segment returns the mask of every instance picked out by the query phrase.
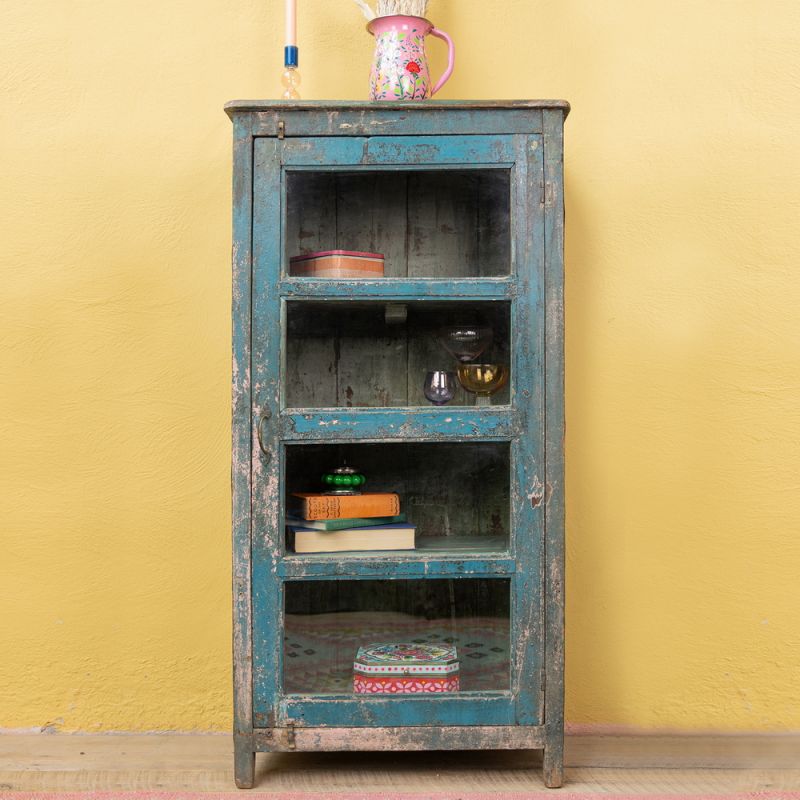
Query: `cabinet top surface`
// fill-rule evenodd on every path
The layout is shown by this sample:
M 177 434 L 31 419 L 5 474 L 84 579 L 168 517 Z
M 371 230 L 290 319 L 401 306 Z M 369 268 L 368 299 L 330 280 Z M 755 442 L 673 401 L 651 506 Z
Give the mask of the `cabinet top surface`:
M 232 117 L 235 113 L 248 112 L 287 111 L 327 112 L 336 111 L 399 111 L 415 113 L 455 110 L 493 111 L 528 109 L 552 109 L 561 110 L 566 118 L 570 108 L 569 102 L 563 100 L 522 99 L 524 100 L 484 100 L 418 101 L 391 102 L 379 101 L 345 101 L 325 100 L 303 101 L 253 100 L 231 100 L 224 107 L 227 114 Z

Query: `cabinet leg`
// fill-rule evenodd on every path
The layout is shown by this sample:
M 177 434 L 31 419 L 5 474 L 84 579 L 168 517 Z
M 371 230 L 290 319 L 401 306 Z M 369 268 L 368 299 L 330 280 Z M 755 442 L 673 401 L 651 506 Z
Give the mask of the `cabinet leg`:
M 241 789 L 249 789 L 254 786 L 255 778 L 255 753 L 251 749 L 247 749 L 242 745 L 235 743 L 234 748 L 234 775 L 236 786 Z
M 563 783 L 564 774 L 563 761 L 563 737 L 553 737 L 552 739 L 548 738 L 545 745 L 543 759 L 543 777 L 544 783 L 547 788 L 560 788 Z

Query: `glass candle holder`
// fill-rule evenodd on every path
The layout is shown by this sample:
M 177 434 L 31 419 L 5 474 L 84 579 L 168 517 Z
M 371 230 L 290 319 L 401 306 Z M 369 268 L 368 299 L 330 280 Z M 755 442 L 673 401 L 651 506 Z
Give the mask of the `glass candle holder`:
M 282 99 L 287 100 L 300 100 L 299 88 L 301 80 L 299 72 L 296 67 L 288 66 L 283 71 L 281 80 L 284 88 Z
M 509 373 L 507 367 L 497 364 L 461 364 L 458 369 L 458 378 L 464 389 L 476 395 L 476 406 L 491 405 L 490 396 L 507 384 Z
M 493 336 L 492 328 L 486 325 L 471 323 L 463 323 L 464 324 L 446 325 L 439 329 L 438 338 L 443 347 L 460 362 L 465 363 L 477 358 L 492 344 Z
M 456 387 L 456 377 L 454 373 L 446 371 L 433 371 L 427 372 L 424 385 L 424 393 L 426 398 L 433 404 L 438 406 L 445 405 L 453 399 Z

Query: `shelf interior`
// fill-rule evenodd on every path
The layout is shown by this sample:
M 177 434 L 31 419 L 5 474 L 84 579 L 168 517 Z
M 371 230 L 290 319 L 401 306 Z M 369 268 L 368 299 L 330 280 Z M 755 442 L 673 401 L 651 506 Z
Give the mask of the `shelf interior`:
M 402 642 L 412 645 L 443 645 L 455 648 L 458 663 L 459 687 L 448 691 L 501 691 L 509 688 L 510 666 L 510 580 L 501 578 L 480 578 L 469 580 L 436 579 L 420 580 L 297 581 L 285 584 L 284 691 L 290 694 L 346 694 L 353 691 L 353 664 L 359 648 L 375 643 Z
M 423 391 L 426 373 L 434 370 L 457 371 L 459 362 L 440 343 L 436 335 L 443 326 L 475 321 L 492 329 L 492 345 L 475 360 L 510 367 L 510 303 L 506 301 L 456 302 L 429 301 L 394 304 L 387 310 L 387 303 L 354 301 L 289 301 L 286 305 L 286 378 L 284 388 L 284 403 L 287 408 L 431 406 Z M 455 379 L 455 395 L 449 406 L 475 405 L 475 395 L 467 393 Z M 507 405 L 510 397 L 509 382 L 492 397 L 492 404 Z M 397 305 L 401 305 L 406 319 L 393 317 Z
M 293 256 L 336 249 L 382 253 L 385 258 L 385 277 L 495 277 L 509 274 L 511 259 L 510 230 L 510 171 L 505 168 L 462 169 L 439 170 L 286 171 L 286 265 Z
M 416 528 L 416 548 L 440 551 L 502 552 L 508 549 L 510 522 L 510 446 L 508 442 L 394 442 L 377 444 L 286 445 L 286 507 L 291 508 L 291 492 L 322 492 L 321 475 L 345 463 L 360 470 L 367 478 L 364 492 L 393 492 L 399 494 L 401 511 Z

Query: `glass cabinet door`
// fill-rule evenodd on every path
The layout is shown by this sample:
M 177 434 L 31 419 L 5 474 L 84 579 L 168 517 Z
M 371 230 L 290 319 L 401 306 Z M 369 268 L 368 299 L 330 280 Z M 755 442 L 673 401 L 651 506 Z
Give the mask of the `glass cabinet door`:
M 541 136 L 333 137 L 255 140 L 253 168 L 253 304 L 252 337 L 253 434 L 252 539 L 254 708 L 256 725 L 512 725 L 540 718 L 542 595 L 542 339 Z M 341 465 L 356 467 L 368 477 L 365 491 L 397 494 L 403 523 L 414 530 L 407 550 L 297 551 L 295 496 L 322 492 L 321 475 Z M 448 680 L 419 680 L 421 697 L 391 691 L 376 664 L 396 644 L 422 659 L 435 650 Z M 453 375 L 445 402 L 439 406 L 432 375 Z M 361 274 L 325 273 L 310 262 Z

